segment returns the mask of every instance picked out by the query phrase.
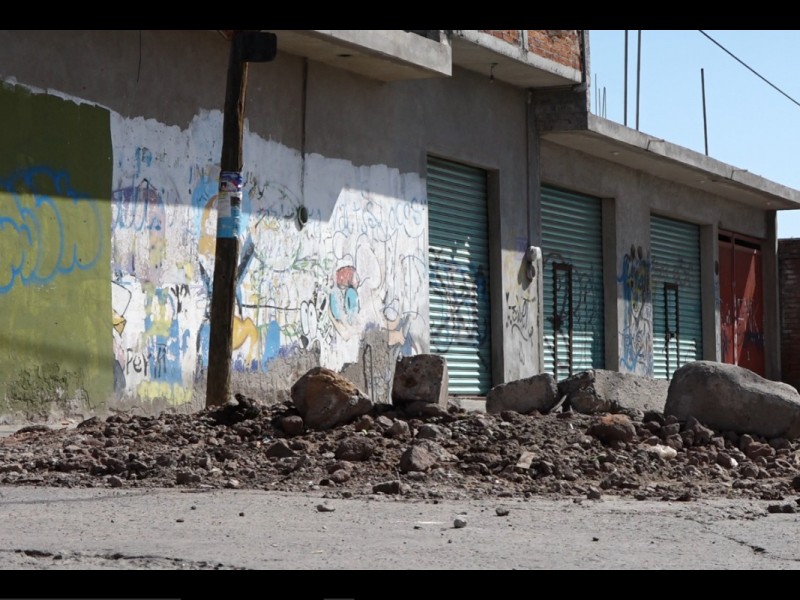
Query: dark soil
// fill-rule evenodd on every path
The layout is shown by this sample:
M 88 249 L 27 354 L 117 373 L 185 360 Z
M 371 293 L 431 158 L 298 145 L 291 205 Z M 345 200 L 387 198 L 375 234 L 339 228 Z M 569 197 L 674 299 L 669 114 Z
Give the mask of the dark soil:
M 793 501 L 800 487 L 800 442 L 713 431 L 694 421 L 683 423 L 657 413 L 621 415 L 587 415 L 570 412 L 525 415 L 508 411 L 496 415 L 433 407 L 423 416 L 409 417 L 385 404 L 353 422 L 325 431 L 307 431 L 291 403 L 264 406 L 240 395 L 238 401 L 192 414 L 162 414 L 158 416 L 113 415 L 104 419 L 94 417 L 71 428 L 25 427 L 0 441 L 0 484 L 82 487 L 121 487 L 243 488 L 287 491 L 324 490 L 332 497 L 354 497 L 377 493 L 417 499 L 522 497 L 595 498 L 608 495 L 654 500 L 690 500 L 709 497 Z

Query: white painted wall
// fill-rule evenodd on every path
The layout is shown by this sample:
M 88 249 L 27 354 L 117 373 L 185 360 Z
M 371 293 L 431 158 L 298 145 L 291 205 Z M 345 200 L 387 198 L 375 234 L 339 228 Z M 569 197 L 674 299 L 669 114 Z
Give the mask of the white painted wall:
M 378 328 L 384 333 L 390 351 L 406 355 L 428 351 L 427 210 L 424 181 L 415 173 L 403 173 L 383 165 L 355 166 L 348 161 L 312 154 L 303 159 L 298 152 L 245 130 L 242 217 L 239 232 L 243 274 L 238 282 L 233 337 L 233 369 L 256 376 L 269 370 L 271 361 L 304 349 L 318 349 L 322 366 L 337 370 L 359 358 L 365 332 Z M 119 376 L 117 393 L 130 399 L 166 398 L 175 405 L 190 401 L 193 382 L 207 367 L 210 301 L 216 233 L 216 207 L 222 115 L 218 110 L 199 112 L 187 129 L 112 113 L 111 130 L 114 158 L 112 220 L 112 293 L 115 316 L 114 348 Z M 295 214 L 302 204 L 308 209 L 309 221 L 301 228 Z

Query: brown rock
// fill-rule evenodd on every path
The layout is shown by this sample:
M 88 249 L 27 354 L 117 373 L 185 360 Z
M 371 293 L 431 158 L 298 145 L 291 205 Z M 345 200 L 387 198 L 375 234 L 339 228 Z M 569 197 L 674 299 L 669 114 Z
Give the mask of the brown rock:
M 199 482 L 202 478 L 200 476 L 189 471 L 178 471 L 176 475 L 176 483 L 180 485 Z
M 387 433 L 391 436 L 397 438 L 408 438 L 411 434 L 410 428 L 407 422 L 400 420 L 395 420 L 389 428 L 388 427 Z
M 352 476 L 350 471 L 346 469 L 339 469 L 331 474 L 329 479 L 335 483 L 339 484 L 344 483 L 351 479 Z
M 345 439 L 340 442 L 335 451 L 335 456 L 338 460 L 355 461 L 363 461 L 369 459 L 374 450 L 374 445 L 372 441 L 367 438 L 354 436 Z
M 359 416 L 368 413 L 373 407 L 371 400 L 353 384 L 345 378 L 332 370 L 320 366 L 311 369 L 291 387 L 291 397 L 306 426 L 313 429 L 323 430 L 347 423 Z
M 396 494 L 402 494 L 402 483 L 398 480 L 393 480 L 380 483 L 374 485 L 372 489 L 373 493 Z
M 388 429 L 393 425 L 394 421 L 390 418 L 384 415 L 380 415 L 374 420 L 375 424 L 383 429 Z
M 440 426 L 430 424 L 426 424 L 421 426 L 417 432 L 416 437 L 419 439 L 432 439 L 430 440 L 442 439 L 446 437 L 446 430 Z
M 353 469 L 353 464 L 349 462 L 344 460 L 340 460 L 335 463 L 328 468 L 327 471 L 332 474 L 336 471 L 344 469 L 349 471 Z
M 602 442 L 608 444 L 612 442 L 620 441 L 626 443 L 631 441 L 635 435 L 635 427 L 628 416 L 621 414 L 610 414 L 602 417 L 592 425 L 588 429 L 587 433 L 595 437 Z
M 769 458 L 775 455 L 775 449 L 770 446 L 771 445 L 753 441 L 745 447 L 744 452 L 749 459 L 754 460 L 759 457 Z
M 280 422 L 281 426 L 285 433 L 292 436 L 302 434 L 304 427 L 304 423 L 302 417 L 295 415 L 291 415 L 282 418 Z
M 716 459 L 716 463 L 721 466 L 727 469 L 731 469 L 735 468 L 738 464 L 735 459 L 728 454 L 723 452 L 718 452 Z
M 415 471 L 423 472 L 433 467 L 436 463 L 436 459 L 423 445 L 414 445 L 406 450 L 401 457 L 399 467 L 401 472 L 405 473 Z
M 372 429 L 374 423 L 372 418 L 368 415 L 362 415 L 353 424 L 355 431 L 368 431 Z
M 714 436 L 714 431 L 703 425 L 695 418 L 690 416 L 686 419 L 685 430 L 692 433 L 693 445 L 704 445 L 709 444 Z
M 276 457 L 280 458 L 293 457 L 297 455 L 289 446 L 285 440 L 278 440 L 268 447 L 265 453 L 267 457 Z
M 677 450 L 683 449 L 684 445 L 683 439 L 680 434 L 671 434 L 666 437 L 664 443 L 668 446 Z

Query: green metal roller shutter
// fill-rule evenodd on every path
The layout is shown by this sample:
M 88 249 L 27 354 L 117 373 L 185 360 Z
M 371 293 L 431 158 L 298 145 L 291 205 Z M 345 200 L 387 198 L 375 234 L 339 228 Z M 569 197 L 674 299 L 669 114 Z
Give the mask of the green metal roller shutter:
M 661 379 L 670 379 L 674 371 L 681 365 L 702 358 L 702 336 L 699 227 L 693 224 L 651 215 L 651 237 L 653 328 L 654 377 Z
M 542 249 L 544 265 L 544 295 L 543 299 L 544 335 L 544 369 L 560 380 L 576 372 L 593 368 L 605 368 L 602 233 L 602 207 L 599 199 L 550 188 L 541 188 Z
M 429 156 L 427 168 L 427 192 L 429 223 L 429 259 L 431 352 L 445 357 L 447 361 L 450 394 L 483 395 L 491 389 L 490 319 L 487 210 L 487 180 L 485 171 Z

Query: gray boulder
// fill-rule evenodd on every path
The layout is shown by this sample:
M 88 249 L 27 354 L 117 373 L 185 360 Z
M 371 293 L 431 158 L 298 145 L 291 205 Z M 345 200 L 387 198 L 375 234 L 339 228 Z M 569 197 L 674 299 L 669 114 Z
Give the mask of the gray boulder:
M 577 373 L 557 384 L 559 396 L 566 396 L 566 403 L 578 413 L 591 414 L 602 412 L 613 413 L 628 411 L 639 411 L 643 413 L 650 411 L 663 412 L 670 382 L 631 374 L 599 369 L 591 369 Z
M 513 381 L 495 386 L 486 394 L 486 413 L 499 413 L 505 410 L 511 410 L 522 414 L 526 414 L 536 411 L 546 413 L 555 406 L 558 401 L 557 395 L 558 391 L 554 377 L 549 372 L 528 378 Z
M 766 379 L 747 369 L 738 366 L 708 361 L 696 361 L 682 366 L 673 374 L 664 411 L 665 415 L 673 415 L 682 421 L 692 417 L 712 429 L 757 435 L 767 438 L 780 438 L 794 439 L 800 436 L 800 395 L 795 388 L 787 384 Z
M 446 361 L 444 357 L 430 354 L 422 354 L 402 358 L 396 363 L 392 389 L 392 402 L 394 406 L 402 406 L 418 402 L 437 405 L 447 410 L 448 388 L 449 381 Z
M 291 397 L 306 426 L 313 429 L 323 430 L 347 423 L 358 417 L 371 411 L 373 407 L 372 401 L 351 382 L 334 371 L 321 367 L 316 367 L 311 369 L 291 387 Z

